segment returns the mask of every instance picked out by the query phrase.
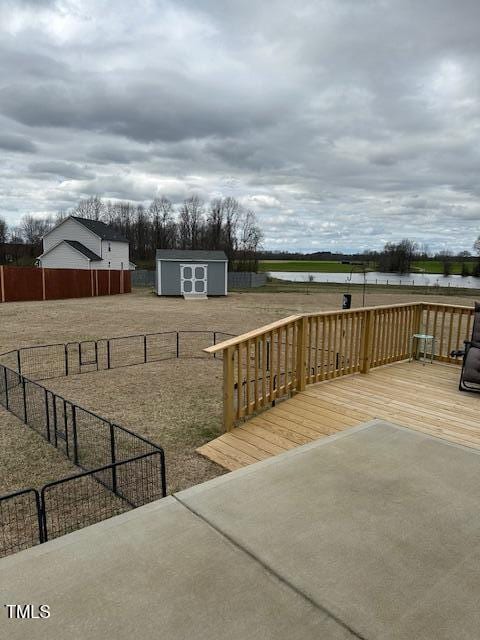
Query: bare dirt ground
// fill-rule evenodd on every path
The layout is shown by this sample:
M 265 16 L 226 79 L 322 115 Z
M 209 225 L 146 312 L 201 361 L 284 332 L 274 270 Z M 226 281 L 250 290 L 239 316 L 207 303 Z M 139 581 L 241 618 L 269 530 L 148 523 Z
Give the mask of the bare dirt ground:
M 0 352 L 21 346 L 95 338 L 118 336 L 139 333 L 174 330 L 213 329 L 239 334 L 265 324 L 296 313 L 340 308 L 342 299 L 341 290 L 315 288 L 309 293 L 270 292 L 232 293 L 226 298 L 212 298 L 202 301 L 185 301 L 181 298 L 159 298 L 150 289 L 136 289 L 132 294 L 107 297 L 38 302 L 9 303 L 0 306 Z M 415 292 L 382 292 L 368 292 L 366 302 L 367 306 L 423 300 L 426 295 Z M 471 296 L 453 296 L 433 295 L 427 297 L 429 301 L 472 306 L 476 295 L 473 291 Z M 361 292 L 356 290 L 353 294 L 353 307 L 361 306 Z
M 22 346 L 173 330 L 215 330 L 239 334 L 291 314 L 341 308 L 342 289 L 314 287 L 308 292 L 262 291 L 232 294 L 225 298 L 214 298 L 204 301 L 187 302 L 179 298 L 167 299 L 159 298 L 148 289 L 137 289 L 131 295 L 41 302 L 0 304 L 0 352 Z M 198 483 L 223 472 L 220 468 L 197 455 L 194 449 L 219 434 L 221 423 L 221 363 L 207 360 L 173 360 L 46 381 L 47 386 L 79 404 L 140 433 L 164 446 L 167 457 L 169 490 L 174 491 Z M 23 487 L 36 486 L 71 473 L 73 468 L 61 455 L 14 417 L 2 410 L 0 416 L 0 494 Z M 367 306 L 422 300 L 472 306 L 476 294 L 459 296 L 427 295 L 413 291 L 368 291 Z M 361 291 L 353 290 L 353 307 L 362 306 Z

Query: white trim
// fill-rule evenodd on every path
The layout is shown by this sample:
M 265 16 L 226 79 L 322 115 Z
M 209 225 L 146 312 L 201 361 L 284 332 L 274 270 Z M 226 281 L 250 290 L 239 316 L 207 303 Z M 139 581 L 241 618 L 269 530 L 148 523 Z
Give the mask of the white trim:
M 165 261 L 182 262 L 186 262 L 190 261 L 196 264 L 200 262 L 196 259 L 192 259 L 188 258 L 177 259 L 165 258 L 157 257 L 156 260 L 159 261 Z M 209 262 L 221 262 L 228 263 L 228 259 L 223 259 L 219 260 L 215 259 L 211 259 L 206 258 L 202 262 L 208 263 Z
M 224 294 L 227 295 L 228 295 L 228 262 L 225 262 L 225 287 Z
M 161 261 L 157 259 L 157 295 L 161 295 L 162 294 L 161 277 Z
M 66 239 L 62 239 L 48 250 L 40 255 L 37 259 L 39 260 L 58 247 L 60 244 L 65 243 L 69 246 L 69 248 L 75 251 L 79 254 L 86 260 L 90 262 L 92 262 L 92 260 L 79 250 L 71 245 L 70 245 Z
M 180 265 L 180 277 L 181 295 L 188 295 L 189 297 L 202 296 L 206 296 L 208 291 L 208 264 L 202 263 L 191 262 L 187 262 Z M 204 278 L 195 278 L 195 269 L 199 267 L 204 269 Z M 204 291 L 200 292 L 195 291 L 195 284 L 198 280 L 204 283 Z M 192 282 L 192 291 L 186 293 L 184 289 L 184 284 L 185 280 Z M 192 278 L 184 278 L 183 272 L 185 268 L 191 268 L 192 272 Z

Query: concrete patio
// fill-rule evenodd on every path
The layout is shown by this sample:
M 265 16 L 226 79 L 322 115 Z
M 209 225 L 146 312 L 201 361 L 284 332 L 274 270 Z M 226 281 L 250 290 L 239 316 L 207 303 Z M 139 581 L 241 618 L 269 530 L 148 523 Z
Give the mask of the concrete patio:
M 480 591 L 480 460 L 478 451 L 377 420 L 257 463 L 170 497 L 0 561 L 1 603 L 49 604 L 52 616 L 45 620 L 8 620 L 4 607 L 0 614 L 0 637 L 12 639 L 158 639 L 332 639 L 361 638 L 382 640 L 477 639 L 480 626 L 478 599 Z

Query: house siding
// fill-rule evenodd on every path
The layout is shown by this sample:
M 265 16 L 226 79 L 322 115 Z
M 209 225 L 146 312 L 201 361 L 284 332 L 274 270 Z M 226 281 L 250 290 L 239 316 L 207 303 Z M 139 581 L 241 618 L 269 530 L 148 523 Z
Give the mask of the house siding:
M 111 241 L 101 240 L 101 253 L 98 254 L 102 257 L 102 262 L 95 262 L 94 268 L 101 269 L 118 269 L 129 270 L 129 244 L 125 242 Z M 111 248 L 111 251 L 108 251 L 108 244 Z
M 102 247 L 101 246 L 102 242 L 100 238 L 84 227 L 80 224 L 70 219 L 69 218 L 43 237 L 43 251 L 44 253 L 56 245 L 64 239 L 77 241 L 81 243 L 96 254 L 101 256 Z
M 54 248 L 40 260 L 41 267 L 47 268 L 85 269 L 90 269 L 90 263 L 88 259 L 69 245 L 65 243 L 61 243 Z

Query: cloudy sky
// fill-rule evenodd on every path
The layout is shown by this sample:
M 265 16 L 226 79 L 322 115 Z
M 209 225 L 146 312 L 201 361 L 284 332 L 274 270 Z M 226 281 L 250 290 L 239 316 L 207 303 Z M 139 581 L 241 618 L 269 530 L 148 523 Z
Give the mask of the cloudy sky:
M 266 248 L 304 250 L 345 250 L 381 247 L 387 241 L 409 237 L 434 249 L 469 249 L 480 230 L 480 1 L 474 0 L 269 0 L 265 2 L 222 0 L 187 1 L 137 0 L 0 0 L 0 213 L 13 225 L 26 213 L 41 215 L 71 208 L 81 198 L 93 196 L 144 203 L 163 194 L 178 202 L 193 192 L 205 199 L 231 194 L 256 211 L 264 231 Z

